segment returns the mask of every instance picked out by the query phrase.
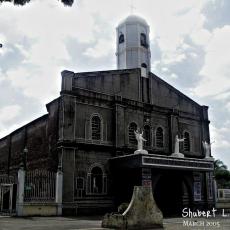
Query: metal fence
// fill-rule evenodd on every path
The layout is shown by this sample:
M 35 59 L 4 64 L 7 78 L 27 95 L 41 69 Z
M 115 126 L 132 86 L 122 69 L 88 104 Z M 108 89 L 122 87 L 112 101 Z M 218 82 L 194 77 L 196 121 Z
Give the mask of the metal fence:
M 0 174 L 0 184 L 11 184 L 16 183 L 16 179 L 15 176 L 10 176 L 6 174 L 2 174 L 1 176 Z
M 51 201 L 51 202 L 55 200 L 55 193 L 56 177 L 56 173 L 45 170 L 43 170 L 39 169 L 39 170 L 30 171 L 26 172 L 25 182 L 25 186 L 24 201 L 27 202 L 46 202 Z
M 218 200 L 230 200 L 230 189 L 218 189 Z

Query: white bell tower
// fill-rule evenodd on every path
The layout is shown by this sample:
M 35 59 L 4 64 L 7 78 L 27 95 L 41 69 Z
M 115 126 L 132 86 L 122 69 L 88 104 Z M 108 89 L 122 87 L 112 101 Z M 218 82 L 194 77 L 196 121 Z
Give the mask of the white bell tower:
M 117 29 L 117 48 L 116 52 L 117 58 L 117 69 L 142 68 L 142 77 L 148 77 L 148 72 L 151 71 L 151 56 L 149 44 L 149 27 L 146 21 L 140 17 L 135 15 L 130 15 L 118 25 Z

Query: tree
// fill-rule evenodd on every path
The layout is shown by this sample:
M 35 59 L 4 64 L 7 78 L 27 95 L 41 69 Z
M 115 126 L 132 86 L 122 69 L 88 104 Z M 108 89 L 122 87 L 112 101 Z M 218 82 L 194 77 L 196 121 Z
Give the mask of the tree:
M 217 171 L 223 170 L 227 170 L 227 166 L 220 160 L 218 159 L 214 161 L 214 170 Z
M 0 3 L 5 2 L 11 2 L 15 5 L 21 5 L 21 6 L 25 5 L 25 4 L 30 2 L 32 0 L 0 0 Z M 72 6 L 72 5 L 74 2 L 74 0 L 61 0 L 62 3 L 66 6 Z
M 227 167 L 221 160 L 218 159 L 214 161 L 214 172 L 215 178 L 217 182 L 218 188 L 230 188 L 230 173 Z

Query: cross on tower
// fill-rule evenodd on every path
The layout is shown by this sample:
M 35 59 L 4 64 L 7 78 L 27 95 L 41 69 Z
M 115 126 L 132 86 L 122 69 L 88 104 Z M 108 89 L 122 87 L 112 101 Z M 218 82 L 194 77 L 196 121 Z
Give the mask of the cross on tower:
M 133 1 L 131 1 L 130 8 L 131 14 L 133 14 L 134 10 L 135 8 L 136 10 L 136 8 L 133 3 Z

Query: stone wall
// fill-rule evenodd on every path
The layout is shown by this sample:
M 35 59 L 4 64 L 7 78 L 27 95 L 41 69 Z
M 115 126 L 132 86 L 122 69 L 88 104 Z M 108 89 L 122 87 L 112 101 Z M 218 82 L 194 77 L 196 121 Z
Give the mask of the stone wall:
M 56 170 L 57 166 L 57 158 L 51 159 L 53 153 L 54 157 L 57 154 L 55 149 L 57 141 L 57 129 L 58 125 L 57 120 L 57 109 L 58 107 L 56 102 L 56 106 L 48 105 L 50 114 L 45 115 L 35 120 L 16 130 L 12 133 L 5 137 L 0 140 L 0 165 L 2 165 L 5 173 L 10 172 L 8 173 L 15 174 L 19 167 L 21 160 L 21 154 L 26 146 L 28 150 L 27 159 L 27 166 L 28 170 L 32 170 L 38 168 L 47 168 L 51 169 Z M 55 151 L 55 154 L 52 152 Z

